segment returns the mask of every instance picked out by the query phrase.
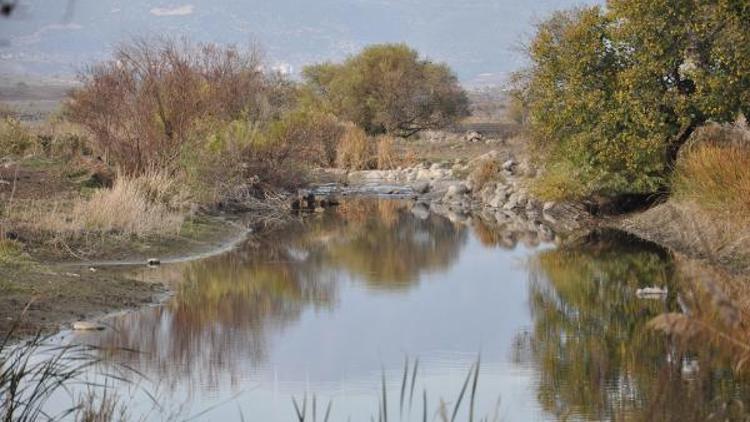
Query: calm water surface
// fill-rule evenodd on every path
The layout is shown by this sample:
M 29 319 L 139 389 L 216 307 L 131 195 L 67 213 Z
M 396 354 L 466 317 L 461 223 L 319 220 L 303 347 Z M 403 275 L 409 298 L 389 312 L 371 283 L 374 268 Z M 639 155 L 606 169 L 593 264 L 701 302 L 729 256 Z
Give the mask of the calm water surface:
M 663 311 L 677 308 L 670 256 L 652 246 L 612 234 L 592 236 L 564 249 L 542 244 L 528 234 L 507 232 L 478 223 L 463 227 L 435 214 L 424 220 L 410 214 L 408 202 L 363 200 L 352 201 L 263 241 L 253 241 L 232 253 L 195 262 L 140 271 L 138 277 L 169 281 L 177 293 L 165 306 L 149 308 L 112 319 L 112 328 L 100 333 L 64 334 L 65 341 L 93 343 L 105 349 L 100 354 L 111 362 L 126 365 L 146 377 L 134 384 L 111 385 L 128 404 L 130 416 L 161 420 L 172 414 L 203 420 L 295 421 L 292 399 L 308 396 L 308 419 L 314 394 L 319 419 L 332 402 L 331 421 L 377 419 L 384 374 L 390 420 L 422 420 L 423 397 L 426 393 L 430 420 L 435 420 L 442 399 L 450 415 L 470 367 L 482 356 L 476 399 L 476 415 L 513 421 L 552 420 L 652 419 L 699 420 L 731 400 L 745 401 L 747 392 L 724 368 L 713 366 L 709 353 L 693 354 L 645 328 L 646 321 Z M 637 299 L 635 289 L 649 285 L 670 286 L 670 296 L 666 301 Z M 410 379 L 415 360 L 419 360 L 412 399 L 409 379 L 401 411 L 401 381 L 407 358 Z M 456 420 L 468 420 L 467 400 Z M 161 407 L 158 411 L 143 390 L 156 397 Z

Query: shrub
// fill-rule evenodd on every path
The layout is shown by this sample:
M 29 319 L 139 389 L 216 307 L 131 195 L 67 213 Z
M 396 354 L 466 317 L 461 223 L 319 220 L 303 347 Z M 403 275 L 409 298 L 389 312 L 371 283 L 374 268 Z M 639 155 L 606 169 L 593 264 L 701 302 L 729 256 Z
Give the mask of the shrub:
M 724 123 L 733 121 L 739 113 L 750 114 L 750 23 L 747 7 L 723 7 L 710 2 L 687 1 L 679 9 L 668 3 L 639 0 L 610 0 L 606 7 L 594 6 L 556 13 L 537 27 L 537 33 L 529 45 L 531 67 L 516 78 L 518 96 L 529 109 L 528 117 L 535 144 L 556 164 L 560 162 L 575 170 L 575 176 L 588 195 L 648 194 L 663 191 L 668 185 L 679 151 L 698 127 L 710 121 Z
M 323 64 L 307 67 L 303 71 L 310 100 L 318 103 L 324 109 L 329 110 L 342 120 L 354 122 L 371 134 L 389 133 L 393 135 L 408 137 L 422 130 L 441 128 L 452 124 L 468 114 L 468 100 L 455 75 L 446 65 L 433 63 L 428 60 L 420 58 L 417 52 L 402 44 L 384 44 L 367 47 L 359 54 L 350 58 L 341 64 Z
M 80 126 L 72 123 L 62 116 L 58 115 L 49 119 L 42 124 L 34 128 L 35 140 L 36 148 L 38 153 L 43 154 L 49 157 L 61 158 L 69 160 L 82 155 L 91 155 L 91 143 L 88 135 L 84 129 Z
M 21 155 L 27 152 L 34 144 L 34 139 L 29 130 L 24 127 L 20 121 L 12 117 L 6 117 L 0 120 L 0 157 L 7 155 Z
M 373 167 L 373 157 L 372 144 L 364 130 L 351 124 L 345 131 L 337 147 L 337 157 L 336 161 L 338 167 L 357 170 L 369 169 Z
M 541 199 L 556 201 L 567 199 L 582 199 L 591 191 L 580 175 L 578 170 L 569 162 L 565 160 L 559 160 L 548 163 L 542 174 L 533 181 L 531 186 L 531 190 L 533 194 Z
M 729 145 L 693 145 L 684 152 L 678 162 L 673 182 L 674 193 L 679 197 L 693 201 L 705 208 L 719 214 L 744 219 L 750 219 L 750 150 L 749 146 Z
M 473 189 L 478 192 L 489 182 L 498 179 L 500 167 L 496 159 L 486 159 L 479 162 L 469 175 L 469 179 L 473 182 L 474 187 Z
M 294 189 L 306 183 L 306 167 L 311 164 L 307 160 L 316 148 L 308 143 L 304 130 L 297 130 L 296 123 L 289 123 L 282 120 L 264 127 L 258 123 L 244 119 L 225 121 L 214 119 L 203 119 L 194 126 L 193 137 L 183 150 L 180 163 L 181 172 L 199 202 L 216 203 L 223 201 L 238 202 L 249 196 L 258 197 L 262 195 L 264 190 L 285 189 Z
M 270 126 L 269 135 L 276 148 L 287 149 L 290 156 L 298 161 L 324 167 L 334 166 L 336 159 L 336 147 L 346 128 L 331 114 L 305 110 L 290 113 L 284 116 Z
M 117 47 L 113 59 L 90 68 L 81 76 L 82 87 L 72 93 L 67 109 L 70 118 L 92 132 L 94 145 L 99 152 L 129 174 L 141 172 L 154 167 L 171 168 L 180 161 L 180 155 L 192 137 L 196 122 L 209 117 L 222 120 L 235 120 L 241 118 L 256 122 L 268 121 L 282 110 L 292 88 L 282 80 L 262 74 L 260 55 L 254 50 L 245 52 L 232 47 L 223 48 L 212 44 L 193 44 L 166 39 L 150 40 L 142 39 Z

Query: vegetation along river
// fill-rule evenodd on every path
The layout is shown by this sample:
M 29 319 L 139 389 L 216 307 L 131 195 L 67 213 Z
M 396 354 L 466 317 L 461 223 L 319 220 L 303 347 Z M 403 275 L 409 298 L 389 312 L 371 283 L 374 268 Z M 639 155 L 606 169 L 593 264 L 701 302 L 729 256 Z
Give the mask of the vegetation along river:
M 260 241 L 251 241 L 234 251 L 198 261 L 138 270 L 140 278 L 167 280 L 176 293 L 166 304 L 112 317 L 103 332 L 62 332 L 57 341 L 90 343 L 100 347 L 96 353 L 132 381 L 124 382 L 96 375 L 113 369 L 97 364 L 89 378 L 100 381 L 127 406 L 127 414 L 134 419 L 161 420 L 165 419 L 285 421 L 298 420 L 292 397 L 307 420 L 323 420 L 330 404 L 330 421 L 378 420 L 384 411 L 390 420 L 422 420 L 426 398 L 428 420 L 450 419 L 460 398 L 456 420 L 467 420 L 473 404 L 475 420 L 572 420 L 641 419 L 701 420 L 735 402 L 747 403 L 748 392 L 708 349 L 681 344 L 646 328 L 647 321 L 666 310 L 678 310 L 676 297 L 680 288 L 669 254 L 655 246 L 615 232 L 598 232 L 562 247 L 480 224 L 458 225 L 441 216 L 411 213 L 409 202 L 367 199 L 351 200 Z M 669 289 L 666 298 L 640 299 L 635 290 L 651 285 Z M 71 399 L 61 391 L 50 403 L 50 413 L 67 407 Z M 475 388 L 472 374 L 463 397 L 460 393 L 470 371 L 480 364 Z

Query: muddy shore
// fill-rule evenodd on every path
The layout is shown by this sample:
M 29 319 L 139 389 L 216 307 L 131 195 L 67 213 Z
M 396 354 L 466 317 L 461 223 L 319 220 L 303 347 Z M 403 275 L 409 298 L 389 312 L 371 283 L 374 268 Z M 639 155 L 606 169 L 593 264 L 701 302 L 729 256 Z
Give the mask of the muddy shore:
M 0 333 L 10 333 L 12 338 L 21 338 L 38 333 L 50 333 L 69 326 L 75 321 L 99 319 L 111 313 L 162 302 L 170 293 L 167 287 L 159 282 L 144 281 L 135 275 L 135 270 L 147 267 L 148 259 L 157 259 L 160 264 L 189 261 L 223 253 L 232 249 L 249 237 L 250 231 L 234 218 L 210 217 L 194 223 L 194 230 L 186 236 L 167 239 L 156 239 L 149 242 L 114 242 L 102 247 L 102 252 L 89 259 L 62 258 L 49 251 L 36 249 L 33 258 L 25 255 L 16 263 L 10 263 L 0 268 Z M 55 256 L 47 260 L 38 257 Z

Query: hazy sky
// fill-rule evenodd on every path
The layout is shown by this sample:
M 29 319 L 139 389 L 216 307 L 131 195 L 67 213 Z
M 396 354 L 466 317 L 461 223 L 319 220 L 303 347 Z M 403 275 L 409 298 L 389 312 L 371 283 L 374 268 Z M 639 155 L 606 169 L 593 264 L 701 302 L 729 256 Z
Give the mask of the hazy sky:
M 168 1 L 146 0 L 19 0 L 21 6 L 10 19 L 0 18 L 0 73 L 27 73 L 49 75 L 71 75 L 84 64 L 106 57 L 112 45 L 137 35 L 159 34 L 186 35 L 195 40 L 241 44 L 255 40 L 263 46 L 270 64 L 296 74 L 303 65 L 319 61 L 340 59 L 371 43 L 404 41 L 432 59 L 446 62 L 454 68 L 462 81 L 472 84 L 494 83 L 523 63 L 523 57 L 517 50 L 522 41 L 530 36 L 533 22 L 548 15 L 552 10 L 601 1 L 597 0 L 541 0 L 523 3 L 511 0 L 184 0 Z

